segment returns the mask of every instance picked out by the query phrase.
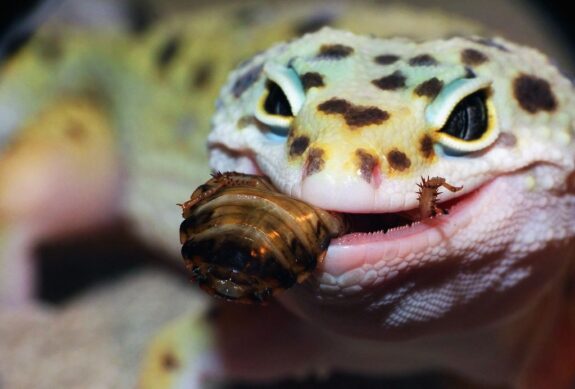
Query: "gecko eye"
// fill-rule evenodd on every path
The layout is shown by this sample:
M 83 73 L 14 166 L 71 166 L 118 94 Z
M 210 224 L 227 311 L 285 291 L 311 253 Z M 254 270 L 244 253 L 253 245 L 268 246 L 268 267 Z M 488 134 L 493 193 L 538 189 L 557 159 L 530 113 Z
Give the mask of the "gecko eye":
M 479 91 L 468 96 L 458 103 L 450 115 L 440 132 L 467 141 L 471 141 L 479 139 L 488 130 L 488 117 L 485 99 L 485 91 Z
M 267 87 L 267 96 L 264 102 L 264 108 L 265 112 L 271 115 L 278 116 L 284 116 L 289 117 L 293 116 L 290 104 L 285 94 L 281 88 L 274 82 L 268 80 Z
M 499 135 L 499 130 L 492 93 L 491 80 L 479 78 L 465 78 L 457 79 L 445 86 L 434 100 L 426 109 L 426 120 L 431 129 L 435 130 L 435 138 L 439 147 L 448 155 L 462 155 L 483 150 L 493 144 Z
M 271 128 L 271 133 L 284 139 L 288 133 L 290 125 L 302 106 L 305 98 L 305 94 L 299 77 L 295 70 L 291 67 L 273 63 L 269 63 L 264 66 L 264 72 L 267 77 L 263 92 L 257 104 L 255 111 L 255 115 L 257 119 Z

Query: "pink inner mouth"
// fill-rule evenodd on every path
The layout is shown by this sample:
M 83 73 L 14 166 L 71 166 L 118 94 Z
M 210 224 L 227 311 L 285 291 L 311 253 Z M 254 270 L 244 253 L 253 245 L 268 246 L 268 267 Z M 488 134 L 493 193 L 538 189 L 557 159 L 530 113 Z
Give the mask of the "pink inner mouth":
M 420 220 L 419 216 L 419 212 L 417 208 L 394 213 L 368 214 L 341 213 L 349 224 L 349 229 L 346 234 L 337 238 L 332 240 L 331 245 L 348 245 L 368 243 L 402 237 L 416 233 L 422 229 L 441 225 L 451 218 L 455 217 L 462 207 L 462 205 L 468 203 L 471 197 L 475 197 L 478 188 L 470 193 L 439 203 L 439 207 L 444 210 L 446 214 Z
M 465 228 L 473 220 L 474 214 L 481 211 L 478 207 L 482 197 L 489 191 L 490 184 L 486 184 L 464 195 L 439 203 L 440 207 L 449 213 L 418 221 L 410 216 L 418 214 L 416 209 L 384 214 L 345 214 L 350 218 L 351 230 L 346 234 L 331 241 L 327 254 L 319 271 L 337 277 L 351 270 L 361 268 L 366 265 L 370 267 L 382 262 L 391 268 L 398 268 L 403 259 L 411 254 L 420 255 L 433 247 L 442 244 L 461 229 Z M 409 268 L 415 268 L 420 265 L 414 265 Z

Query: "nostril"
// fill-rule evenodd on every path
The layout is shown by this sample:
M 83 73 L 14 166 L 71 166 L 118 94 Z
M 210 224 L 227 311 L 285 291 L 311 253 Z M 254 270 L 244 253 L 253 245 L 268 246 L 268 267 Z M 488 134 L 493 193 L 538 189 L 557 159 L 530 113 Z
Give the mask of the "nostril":
M 377 189 L 381 184 L 381 177 L 380 162 L 379 157 L 363 149 L 357 149 L 355 153 L 357 163 L 358 171 L 361 176 L 365 181 L 373 186 Z

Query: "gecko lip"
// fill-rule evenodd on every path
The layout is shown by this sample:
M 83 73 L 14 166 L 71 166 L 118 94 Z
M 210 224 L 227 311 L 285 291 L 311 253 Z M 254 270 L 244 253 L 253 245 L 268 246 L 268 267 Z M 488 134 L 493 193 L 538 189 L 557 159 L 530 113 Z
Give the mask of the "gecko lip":
M 480 200 L 492 185 L 488 183 L 467 193 L 438 204 L 443 209 L 447 210 L 448 214 L 415 222 L 409 217 L 416 210 L 408 210 L 394 213 L 382 214 L 357 214 L 341 213 L 349 218 L 350 230 L 344 235 L 332 240 L 320 271 L 336 276 L 369 263 L 373 264 L 382 261 L 394 261 L 399 255 L 404 257 L 408 253 L 422 252 L 445 239 L 449 239 L 458 229 L 463 228 L 470 222 Z
M 348 228 L 346 234 L 334 240 L 335 243 L 339 239 L 349 239 L 350 236 L 359 237 L 363 234 L 367 236 L 373 236 L 379 234 L 393 233 L 399 229 L 410 227 L 422 222 L 418 220 L 418 209 L 414 208 L 409 210 L 390 213 L 338 213 L 343 217 L 347 224 Z M 452 208 L 456 206 L 475 192 L 472 192 L 437 204 L 446 214 L 425 220 L 425 224 L 434 223 L 438 217 L 448 216 Z

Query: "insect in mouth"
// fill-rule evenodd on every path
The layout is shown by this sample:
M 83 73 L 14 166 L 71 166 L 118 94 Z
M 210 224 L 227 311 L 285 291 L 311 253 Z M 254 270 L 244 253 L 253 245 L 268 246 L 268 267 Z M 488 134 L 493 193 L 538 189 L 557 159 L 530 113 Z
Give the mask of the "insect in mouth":
M 426 178 L 421 177 L 421 182 L 416 185 L 419 187 L 418 193 L 419 209 L 420 220 L 422 220 L 440 215 L 447 214 L 447 211 L 437 205 L 437 200 L 440 193 L 438 188 L 443 187 L 452 192 L 456 192 L 462 189 L 464 186 L 457 187 L 447 183 L 445 178 L 439 177 Z
M 277 292 L 304 281 L 322 261 L 332 238 L 341 235 L 345 228 L 343 220 L 336 214 L 313 207 L 306 203 L 278 192 L 266 177 L 229 172 L 214 174 L 212 178 L 194 191 L 190 199 L 181 205 L 184 219 L 180 227 L 180 240 L 183 245 L 182 254 L 192 279 L 203 289 L 209 293 L 227 300 L 246 303 L 253 302 L 264 302 Z

